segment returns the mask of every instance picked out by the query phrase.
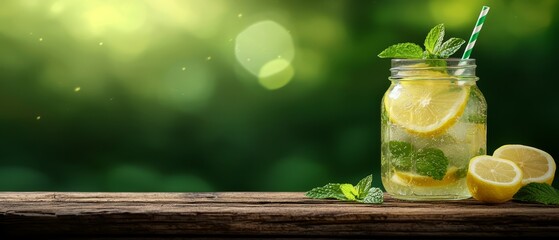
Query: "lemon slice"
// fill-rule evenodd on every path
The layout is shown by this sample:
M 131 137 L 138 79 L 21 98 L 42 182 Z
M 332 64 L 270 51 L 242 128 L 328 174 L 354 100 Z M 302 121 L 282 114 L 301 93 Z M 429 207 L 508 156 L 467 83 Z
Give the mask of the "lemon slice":
M 395 171 L 391 179 L 395 183 L 405 186 L 433 187 L 443 186 L 455 183 L 457 179 L 456 174 L 458 167 L 450 167 L 445 175 L 442 180 L 436 180 L 431 177 L 427 176 L 420 175 L 408 172 Z
M 392 88 L 390 92 L 386 94 L 384 100 L 385 108 L 391 121 L 403 127 L 409 132 L 424 135 L 436 135 L 443 132 L 452 125 L 461 115 L 464 111 L 470 92 L 470 87 L 453 84 L 446 80 L 404 80 Z
M 522 145 L 505 145 L 495 150 L 493 156 L 513 161 L 522 169 L 524 176 L 522 183 L 524 185 L 533 182 L 552 184 L 556 168 L 555 162 L 551 155 L 539 149 Z
M 522 180 L 523 174 L 521 169 L 512 161 L 486 155 L 471 158 L 469 165 L 469 170 L 467 176 L 467 182 L 469 191 L 475 199 L 485 202 L 494 203 L 499 203 L 511 200 L 514 195 L 522 186 Z

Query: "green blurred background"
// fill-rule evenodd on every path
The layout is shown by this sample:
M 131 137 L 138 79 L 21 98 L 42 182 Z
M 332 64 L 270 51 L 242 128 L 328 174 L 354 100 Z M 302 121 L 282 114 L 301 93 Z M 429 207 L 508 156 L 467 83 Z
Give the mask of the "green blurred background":
M 488 102 L 488 153 L 504 144 L 517 143 L 539 147 L 558 159 L 559 106 L 555 56 L 559 51 L 559 3 L 553 0 L 521 1 L 456 1 L 434 0 L 426 1 L 232 0 L 2 0 L 0 7 L 0 190 L 117 191 L 303 191 L 328 182 L 355 182 L 373 172 L 375 186 L 380 186 L 380 98 L 388 87 L 389 60 L 376 58 L 377 53 L 392 44 L 405 41 L 421 43 L 430 28 L 439 23 L 446 23 L 447 36 L 468 39 L 482 6 L 489 5 L 491 10 L 472 56 L 477 59 L 479 85 Z

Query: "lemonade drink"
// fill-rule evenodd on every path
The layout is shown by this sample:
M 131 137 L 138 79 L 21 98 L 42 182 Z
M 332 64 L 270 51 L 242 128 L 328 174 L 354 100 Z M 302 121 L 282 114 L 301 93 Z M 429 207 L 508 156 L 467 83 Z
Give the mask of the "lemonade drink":
M 381 106 L 381 171 L 382 181 L 386 191 L 396 198 L 411 200 L 429 200 L 462 199 L 471 197 L 466 182 L 469 160 L 475 156 L 486 154 L 486 129 L 487 107 L 484 97 L 476 85 L 478 79 L 475 75 L 475 60 L 445 59 L 439 60 L 427 59 L 392 59 L 391 84 L 383 98 Z

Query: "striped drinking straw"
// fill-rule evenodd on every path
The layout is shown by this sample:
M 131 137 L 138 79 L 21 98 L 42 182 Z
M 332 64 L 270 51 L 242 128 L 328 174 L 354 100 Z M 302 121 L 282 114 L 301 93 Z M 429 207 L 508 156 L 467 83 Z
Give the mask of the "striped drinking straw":
M 479 35 L 479 33 L 482 27 L 485 20 L 487 14 L 490 8 L 487 6 L 483 6 L 479 16 L 476 23 L 475 27 L 469 40 L 464 53 L 462 57 L 462 59 L 469 59 L 470 56 L 473 48 Z

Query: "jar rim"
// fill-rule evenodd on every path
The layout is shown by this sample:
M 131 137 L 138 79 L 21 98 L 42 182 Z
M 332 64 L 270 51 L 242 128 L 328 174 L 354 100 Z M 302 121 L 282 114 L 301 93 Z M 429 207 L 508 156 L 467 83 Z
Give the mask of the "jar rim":
M 442 70 L 447 69 L 470 68 L 476 68 L 477 66 L 474 59 L 468 59 L 451 58 L 447 59 L 392 59 L 391 64 L 391 70 L 404 69 L 408 69 L 412 68 L 417 69 L 440 69 Z
M 413 59 L 397 58 L 395 58 L 390 60 L 393 64 L 396 63 L 407 63 L 422 62 L 443 61 L 451 63 L 460 63 L 466 65 L 475 64 L 476 59 L 472 58 L 468 59 L 455 58 L 439 59 Z
M 475 63 L 475 59 L 468 59 L 451 58 L 447 59 L 392 59 L 392 65 L 390 69 L 391 73 L 390 80 L 401 80 L 405 79 L 409 80 L 414 79 L 431 79 L 435 78 L 440 79 L 454 79 L 458 78 L 462 80 L 475 80 L 479 79 L 475 75 L 475 70 L 477 66 Z M 433 75 L 433 72 L 444 73 Z

